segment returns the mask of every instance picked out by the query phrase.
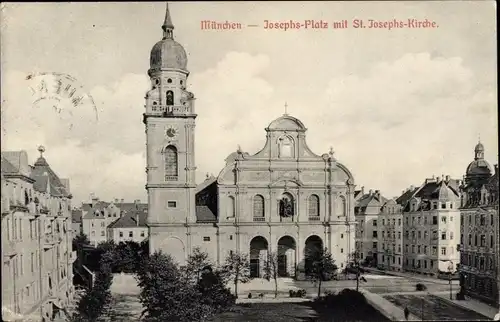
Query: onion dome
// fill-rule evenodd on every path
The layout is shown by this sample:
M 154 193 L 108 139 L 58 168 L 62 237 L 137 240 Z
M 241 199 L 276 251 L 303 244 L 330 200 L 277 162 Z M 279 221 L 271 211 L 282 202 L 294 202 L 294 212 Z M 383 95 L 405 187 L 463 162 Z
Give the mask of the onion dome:
M 151 50 L 150 59 L 150 69 L 177 69 L 186 70 L 187 62 L 187 55 L 182 45 L 175 41 L 173 37 L 173 32 L 174 28 L 167 3 L 166 13 L 164 22 L 162 26 L 163 32 L 163 39 L 155 44 Z

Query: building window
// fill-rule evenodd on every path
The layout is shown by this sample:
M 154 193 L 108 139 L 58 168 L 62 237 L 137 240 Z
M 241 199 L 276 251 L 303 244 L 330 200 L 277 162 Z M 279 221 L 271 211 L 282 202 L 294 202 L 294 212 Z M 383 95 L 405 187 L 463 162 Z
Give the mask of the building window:
M 441 220 L 443 223 L 446 223 L 446 216 L 443 216 Z
M 231 240 L 233 240 L 233 235 L 230 235 L 229 238 Z
M 319 210 L 319 198 L 318 196 L 313 194 L 314 195 L 309 196 L 308 205 L 308 212 L 310 217 L 318 216 L 320 215 Z
M 256 217 L 264 217 L 265 215 L 265 209 L 264 200 L 263 196 L 259 195 L 255 195 L 253 199 L 253 216 Z
M 101 222 L 101 227 L 105 227 L 105 222 Z
M 398 222 L 398 226 L 401 226 L 401 220 L 399 217 Z
M 163 155 L 164 153 L 165 171 L 165 180 L 168 181 L 175 181 L 177 180 L 178 172 L 178 166 L 177 149 L 173 146 L 167 146 L 164 150 Z
M 373 220 L 373 226 L 376 227 L 377 225 L 377 220 Z
M 341 253 L 343 253 L 343 248 L 341 248 Z
M 398 235 L 398 239 L 401 239 L 401 233 L 399 230 Z
M 382 219 L 382 224 L 384 227 L 385 223 L 385 219 Z
M 129 237 L 132 238 L 133 236 L 133 231 L 129 231 Z
M 446 247 L 441 247 L 441 255 L 446 255 Z
M 170 79 L 167 79 L 167 83 L 170 84 L 172 83 L 172 79 L 168 78 Z
M 340 238 L 343 239 L 343 234 L 342 235 L 341 233 Z
M 92 231 L 91 234 L 91 236 L 95 236 L 95 231 Z
M 233 196 L 229 196 L 227 200 L 228 200 L 227 209 L 227 217 L 230 218 L 235 217 L 235 212 L 236 208 L 235 203 L 235 199 Z
M 453 240 L 454 236 L 453 232 L 450 232 L 450 240 Z
M 167 203 L 167 207 L 170 208 L 176 208 L 176 201 L 168 201 Z
M 205 242 L 209 242 L 210 241 L 210 237 L 203 237 L 203 241 Z
M 441 209 L 446 209 L 446 203 L 442 203 L 441 205 Z
M 119 237 L 123 237 L 123 233 L 121 230 L 119 233 Z
M 168 92 L 167 90 L 166 97 L 166 102 L 168 106 L 170 106 L 174 105 L 174 95 L 173 91 L 169 90 Z
M 373 231 L 372 233 L 372 237 L 375 238 L 379 237 L 377 235 L 377 231 Z
M 105 236 L 105 231 L 101 231 L 101 236 Z
M 490 248 L 493 248 L 494 246 L 494 236 L 492 235 L 490 235 Z
M 446 240 L 446 232 L 443 232 L 441 235 L 441 239 L 444 240 Z
M 468 236 L 468 245 L 471 246 L 472 244 L 472 236 L 470 233 Z
M 373 242 L 372 244 L 372 248 L 375 249 L 379 248 L 378 247 L 378 246 L 377 242 Z
M 486 235 L 481 235 L 480 238 L 480 245 L 481 247 L 485 247 L 486 245 Z
M 140 237 L 141 235 L 141 237 L 145 237 L 145 231 L 141 231 Z
M 439 224 L 438 223 L 438 217 L 437 216 L 433 216 L 433 225 Z

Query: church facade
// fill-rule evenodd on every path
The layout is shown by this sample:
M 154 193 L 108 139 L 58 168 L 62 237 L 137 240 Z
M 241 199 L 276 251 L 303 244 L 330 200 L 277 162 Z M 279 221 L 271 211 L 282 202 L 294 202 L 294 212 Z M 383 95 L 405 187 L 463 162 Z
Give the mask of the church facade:
M 170 254 L 180 265 L 184 265 L 191 251 L 197 247 L 209 254 L 214 264 L 219 265 L 233 252 L 249 254 L 252 277 L 263 276 L 263 262 L 268 252 L 276 253 L 278 257 L 279 275 L 299 278 L 306 272 L 308 255 L 315 249 L 326 248 L 331 252 L 339 268 L 344 267 L 354 249 L 355 228 L 354 205 L 354 179 L 349 170 L 335 159 L 333 152 L 317 155 L 308 148 L 306 141 L 307 129 L 300 120 L 286 114 L 274 120 L 265 128 L 266 144 L 258 153 L 250 154 L 239 149 L 226 157 L 226 164 L 217 177 L 208 177 L 198 186 L 195 180 L 195 124 L 196 114 L 193 94 L 186 89 L 187 71 L 187 55 L 181 45 L 174 40 L 173 33 L 174 27 L 167 7 L 165 21 L 162 27 L 164 36 L 152 49 L 150 63 L 151 90 L 146 94 L 146 110 L 144 114 L 147 142 L 147 162 L 148 224 L 150 232 L 150 252 L 160 251 Z

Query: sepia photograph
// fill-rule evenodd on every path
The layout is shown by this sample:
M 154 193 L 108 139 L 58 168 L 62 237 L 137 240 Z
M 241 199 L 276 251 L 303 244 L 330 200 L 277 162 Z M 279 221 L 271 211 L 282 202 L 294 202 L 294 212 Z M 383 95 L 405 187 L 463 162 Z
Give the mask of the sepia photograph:
M 1 157 L 2 321 L 70 322 L 257 321 L 500 321 L 500 236 L 498 158 L 497 2 L 474 0 L 468 1 L 313 1 L 1 2 Z

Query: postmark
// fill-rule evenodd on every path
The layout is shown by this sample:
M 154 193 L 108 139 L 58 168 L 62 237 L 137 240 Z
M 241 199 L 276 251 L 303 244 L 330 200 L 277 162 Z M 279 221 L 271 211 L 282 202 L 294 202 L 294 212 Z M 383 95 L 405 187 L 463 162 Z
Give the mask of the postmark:
M 26 75 L 26 79 L 29 83 L 29 88 L 33 97 L 32 106 L 38 108 L 49 108 L 60 114 L 67 114 L 73 117 L 73 112 L 77 109 L 88 108 L 92 110 L 96 121 L 98 120 L 98 111 L 92 97 L 75 78 L 67 74 L 51 72 L 37 72 Z

